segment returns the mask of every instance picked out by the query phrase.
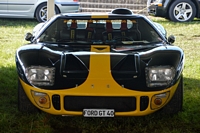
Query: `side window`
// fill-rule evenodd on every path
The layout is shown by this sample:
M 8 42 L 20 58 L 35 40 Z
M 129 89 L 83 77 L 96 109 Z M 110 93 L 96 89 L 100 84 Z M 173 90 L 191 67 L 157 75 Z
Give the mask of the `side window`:
M 60 23 L 60 21 L 56 21 L 50 25 L 40 37 L 40 40 L 38 41 L 43 42 L 56 42 L 56 36 L 59 31 L 60 28 L 61 30 L 61 26 L 59 25 Z
M 159 35 L 155 29 L 153 29 L 151 25 L 142 19 L 138 19 L 138 23 L 137 27 L 139 28 L 136 28 L 140 31 L 141 39 L 142 40 L 144 40 L 150 42 L 159 42 L 161 40 Z

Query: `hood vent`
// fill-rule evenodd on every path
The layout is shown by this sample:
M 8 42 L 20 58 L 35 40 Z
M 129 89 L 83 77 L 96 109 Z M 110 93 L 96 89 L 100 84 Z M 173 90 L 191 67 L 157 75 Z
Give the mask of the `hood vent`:
M 140 62 L 139 55 L 137 54 L 133 54 L 135 55 L 122 55 L 118 57 L 120 59 L 116 60 L 116 59 L 114 60 L 116 61 L 111 63 L 112 74 L 115 79 L 119 79 L 126 78 L 124 79 L 131 78 L 137 78 L 139 75 L 140 68 L 139 70 Z M 114 58 L 117 58 L 115 57 L 117 56 L 112 57 L 111 55 L 111 62 L 113 57 Z
M 79 58 L 78 56 L 70 54 L 63 54 L 61 58 L 60 73 L 63 77 L 72 78 L 85 78 L 88 73 L 89 69 L 88 71 L 88 64 L 83 63 L 88 61 L 85 61 Z M 87 58 L 86 56 L 86 60 L 88 60 Z M 89 59 L 89 56 L 88 57 Z
M 108 47 L 95 47 L 93 48 L 99 51 L 106 49 Z

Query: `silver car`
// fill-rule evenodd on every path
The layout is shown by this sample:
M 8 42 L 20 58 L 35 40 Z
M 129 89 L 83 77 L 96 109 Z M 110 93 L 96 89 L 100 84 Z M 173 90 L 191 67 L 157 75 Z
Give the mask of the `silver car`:
M 36 18 L 39 22 L 43 22 L 46 21 L 47 17 L 47 0 L 0 0 L 0 17 L 3 18 Z M 78 2 L 78 0 L 55 0 L 55 13 L 57 14 L 62 13 L 77 12 L 80 10 L 80 6 Z

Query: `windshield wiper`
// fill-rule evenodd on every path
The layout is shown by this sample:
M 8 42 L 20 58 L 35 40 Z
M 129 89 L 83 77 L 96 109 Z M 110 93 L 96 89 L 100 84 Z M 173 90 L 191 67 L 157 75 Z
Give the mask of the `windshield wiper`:
M 153 44 L 149 45 L 134 45 L 136 46 L 132 45 L 126 46 L 128 45 L 124 46 L 125 45 L 121 46 L 115 46 L 111 49 L 117 52 L 128 51 L 142 50 L 147 49 L 154 48 L 160 46 L 162 46 L 162 44 L 158 44 L 152 45 Z
M 143 41 L 122 41 L 122 44 L 130 45 L 133 44 L 146 44 L 151 43 L 145 40 Z

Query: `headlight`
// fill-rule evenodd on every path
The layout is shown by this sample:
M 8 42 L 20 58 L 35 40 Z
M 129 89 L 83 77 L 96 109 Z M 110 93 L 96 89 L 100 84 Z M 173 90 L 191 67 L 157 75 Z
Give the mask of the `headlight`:
M 146 83 L 148 87 L 154 87 L 165 86 L 169 85 L 175 76 L 175 69 L 173 67 L 167 66 L 157 66 L 153 67 L 147 67 L 146 70 Z
M 151 0 L 151 3 L 162 3 L 163 0 Z
M 43 86 L 52 86 L 54 83 L 55 68 L 46 67 L 40 66 L 33 66 L 26 68 L 25 71 L 26 76 L 29 82 L 34 85 Z
M 153 3 L 158 6 L 162 6 L 162 1 L 164 0 L 151 0 L 151 3 Z

